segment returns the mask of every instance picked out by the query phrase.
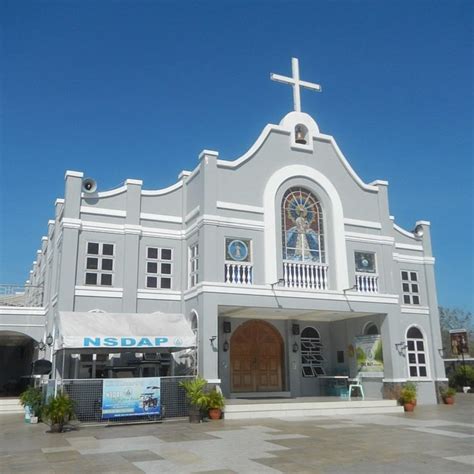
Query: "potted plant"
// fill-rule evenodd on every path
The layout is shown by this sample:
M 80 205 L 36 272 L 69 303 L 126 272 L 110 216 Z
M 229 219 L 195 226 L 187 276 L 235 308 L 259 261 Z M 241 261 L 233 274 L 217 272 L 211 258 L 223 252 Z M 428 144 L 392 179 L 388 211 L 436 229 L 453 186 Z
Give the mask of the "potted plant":
M 51 432 L 62 432 L 65 424 L 75 416 L 74 411 L 74 403 L 67 394 L 58 394 L 54 397 L 50 397 L 44 407 L 42 412 L 44 419 L 50 421 Z
M 450 405 L 454 404 L 454 398 L 456 394 L 456 390 L 455 389 L 451 387 L 447 387 L 447 388 L 442 387 L 440 390 L 440 393 L 444 403 Z
M 222 393 L 215 388 L 214 387 L 211 391 L 206 394 L 206 406 L 207 404 L 209 418 L 213 420 L 217 420 L 221 418 L 222 414 L 222 410 L 225 405 L 225 399 Z
M 40 388 L 29 386 L 25 391 L 21 393 L 20 398 L 20 402 L 25 410 L 25 422 L 37 423 L 41 413 L 43 401 L 42 392 Z
M 184 388 L 189 406 L 189 421 L 192 423 L 200 423 L 202 418 L 201 413 L 201 409 L 206 408 L 207 404 L 207 396 L 204 390 L 207 384 L 207 380 L 199 376 L 195 377 L 197 378 L 190 379 L 180 382 L 180 386 Z
M 400 392 L 400 403 L 403 405 L 406 412 L 410 412 L 414 411 L 416 404 L 417 389 L 415 384 L 411 382 L 407 382 L 402 388 Z

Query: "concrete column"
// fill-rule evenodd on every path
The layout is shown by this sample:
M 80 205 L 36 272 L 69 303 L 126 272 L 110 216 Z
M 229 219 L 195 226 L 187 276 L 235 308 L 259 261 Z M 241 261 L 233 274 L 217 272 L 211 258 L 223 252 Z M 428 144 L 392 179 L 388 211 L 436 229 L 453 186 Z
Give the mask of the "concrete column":
M 400 354 L 396 349 L 395 343 L 404 342 L 404 337 L 401 333 L 400 325 L 398 323 L 400 316 L 400 308 L 398 305 L 391 308 L 387 314 L 382 319 L 380 326 L 380 330 L 382 341 L 384 365 L 384 379 L 395 379 L 406 378 L 406 351 Z
M 202 309 L 199 320 L 200 345 L 199 350 L 199 373 L 205 378 L 210 379 L 214 379 L 218 378 L 218 349 L 220 344 L 218 328 L 218 307 L 213 297 L 209 295 L 202 302 Z M 215 335 L 215 339 L 211 340 Z

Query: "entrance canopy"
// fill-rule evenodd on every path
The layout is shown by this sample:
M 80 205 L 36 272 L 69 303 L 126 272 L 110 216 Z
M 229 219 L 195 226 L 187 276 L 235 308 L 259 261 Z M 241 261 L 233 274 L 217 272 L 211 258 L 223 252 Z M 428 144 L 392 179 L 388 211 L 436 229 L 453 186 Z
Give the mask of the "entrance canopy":
M 143 349 L 162 348 L 186 348 L 196 346 L 196 337 L 188 322 L 183 314 L 156 313 L 115 313 L 83 312 L 59 312 L 59 325 L 58 330 L 59 336 L 56 342 L 56 349 L 91 349 L 98 348 L 111 350 L 131 348 Z

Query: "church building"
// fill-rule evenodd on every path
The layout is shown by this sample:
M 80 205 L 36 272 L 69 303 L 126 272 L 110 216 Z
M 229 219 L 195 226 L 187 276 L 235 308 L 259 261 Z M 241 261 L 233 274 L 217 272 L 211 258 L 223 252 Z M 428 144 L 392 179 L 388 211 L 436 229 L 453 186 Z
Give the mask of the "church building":
M 196 372 L 220 386 L 226 397 L 338 395 L 338 377 L 353 377 L 362 385 L 365 397 L 388 398 L 407 380 L 417 383 L 419 404 L 437 404 L 438 386 L 447 382 L 441 352 L 442 348 L 429 221 L 417 220 L 411 231 L 399 227 L 390 213 L 387 181 L 362 182 L 331 135 L 321 132 L 315 120 L 301 110 L 300 87 L 320 92 L 321 86 L 300 79 L 298 60 L 293 57 L 291 78 L 272 73 L 271 79 L 293 87 L 294 108 L 276 124 L 267 124 L 246 154 L 231 160 L 220 159 L 218 151 L 202 150 L 195 170 L 180 172 L 177 181 L 165 189 L 149 190 L 141 180 L 127 179 L 123 186 L 103 192 L 94 180 L 77 171 L 66 171 L 64 198 L 56 200 L 54 219 L 50 220 L 28 282 L 31 288 L 43 287 L 39 306 L 44 317 L 44 331 L 33 336 L 44 348 L 35 356 L 52 360 L 54 375 L 69 378 L 165 375 Z M 12 322 L 9 331 L 26 332 Z

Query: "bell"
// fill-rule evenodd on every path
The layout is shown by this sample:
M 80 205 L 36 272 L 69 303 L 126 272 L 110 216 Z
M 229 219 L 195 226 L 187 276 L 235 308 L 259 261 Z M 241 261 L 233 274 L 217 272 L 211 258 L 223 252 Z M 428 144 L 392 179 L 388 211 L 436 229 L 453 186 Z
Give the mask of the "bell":
M 295 138 L 295 142 L 299 144 L 307 144 L 307 143 L 304 132 L 301 128 L 297 128 L 296 131 Z

